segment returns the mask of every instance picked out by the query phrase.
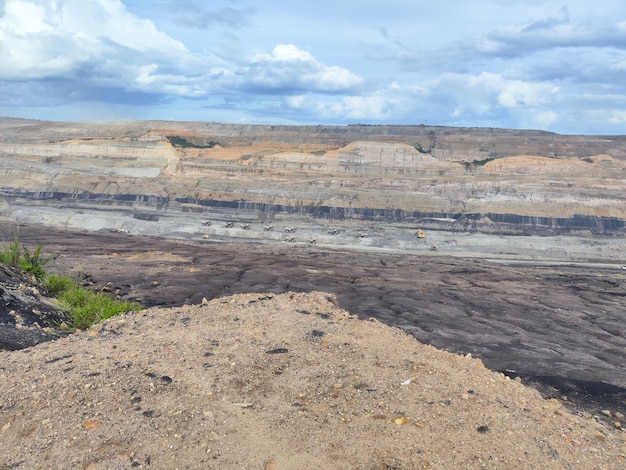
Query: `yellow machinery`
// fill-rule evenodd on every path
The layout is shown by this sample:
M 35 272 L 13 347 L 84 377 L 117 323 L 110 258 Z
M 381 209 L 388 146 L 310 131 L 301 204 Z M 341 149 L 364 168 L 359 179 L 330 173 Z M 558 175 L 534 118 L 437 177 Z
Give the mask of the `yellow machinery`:
M 416 233 L 416 237 L 421 239 L 426 238 L 426 236 L 424 232 L 420 229 L 417 229 Z

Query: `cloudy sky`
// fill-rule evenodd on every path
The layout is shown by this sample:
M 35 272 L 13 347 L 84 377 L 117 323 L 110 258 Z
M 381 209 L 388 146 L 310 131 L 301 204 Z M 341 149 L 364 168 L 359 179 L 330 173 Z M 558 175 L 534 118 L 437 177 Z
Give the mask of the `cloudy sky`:
M 626 134 L 626 2 L 622 0 L 431 0 L 0 0 L 0 115 L 51 120 L 161 119 L 284 124 L 419 124 L 544 129 L 567 134 Z

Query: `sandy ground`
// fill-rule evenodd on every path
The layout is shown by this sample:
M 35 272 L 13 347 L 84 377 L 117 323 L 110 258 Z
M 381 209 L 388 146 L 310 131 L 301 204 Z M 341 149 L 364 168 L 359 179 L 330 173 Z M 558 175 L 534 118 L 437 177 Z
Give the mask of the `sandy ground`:
M 558 400 L 543 400 L 537 392 L 504 375 L 485 369 L 478 359 L 439 351 L 421 344 L 404 332 L 374 320 L 366 322 L 340 309 L 333 295 L 316 292 L 308 294 L 244 294 L 212 300 L 203 304 L 138 312 L 111 319 L 89 330 L 22 351 L 0 353 L 1 400 L 0 405 L 0 468 L 45 468 L 124 469 L 128 468 L 189 469 L 287 469 L 322 468 L 345 469 L 495 468 L 620 469 L 626 466 L 626 436 L 620 424 L 608 425 L 585 413 L 571 415 Z M 624 420 L 619 414 L 612 421 Z

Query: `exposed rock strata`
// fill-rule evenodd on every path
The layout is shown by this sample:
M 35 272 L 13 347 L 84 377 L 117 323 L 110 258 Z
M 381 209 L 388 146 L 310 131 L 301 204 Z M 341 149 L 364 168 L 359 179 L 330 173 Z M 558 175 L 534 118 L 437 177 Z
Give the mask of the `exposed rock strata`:
M 0 183 L 6 214 L 19 206 L 34 204 L 77 210 L 108 210 L 123 207 L 150 214 L 154 220 L 170 211 L 204 213 L 225 208 L 272 214 L 279 212 L 306 214 L 316 217 L 349 220 L 381 220 L 442 229 L 441 219 L 457 222 L 454 229 L 504 233 L 549 233 L 587 230 L 597 234 L 623 234 L 626 218 L 626 147 L 624 139 L 557 135 L 542 132 L 444 128 L 417 126 L 359 126 L 333 127 L 249 126 L 206 123 L 142 122 L 96 124 L 3 120 L 0 126 Z M 187 146 L 172 146 L 172 136 L 185 140 Z

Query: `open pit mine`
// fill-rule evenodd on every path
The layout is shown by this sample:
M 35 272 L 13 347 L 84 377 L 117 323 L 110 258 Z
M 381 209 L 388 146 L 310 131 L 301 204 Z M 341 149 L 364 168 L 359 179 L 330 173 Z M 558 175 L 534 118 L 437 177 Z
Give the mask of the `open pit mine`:
M 547 132 L 426 126 L 280 126 L 151 121 L 94 123 L 46 122 L 5 118 L 0 120 L 0 217 L 6 222 L 42 224 L 57 227 L 204 240 L 237 240 L 270 243 L 312 244 L 368 250 L 414 251 L 465 256 L 621 263 L 625 256 L 626 210 L 626 136 L 564 136 Z
M 9 242 L 16 237 L 26 246 L 43 245 L 46 251 L 57 255 L 48 267 L 79 279 L 87 287 L 151 306 L 191 305 L 236 293 L 332 292 L 341 307 L 363 318 L 373 318 L 405 330 L 420 341 L 453 352 L 480 357 L 489 368 L 536 383 L 547 395 L 574 402 L 626 412 L 624 301 L 626 294 L 626 136 L 567 136 L 538 131 L 422 126 L 280 126 L 148 121 L 99 123 L 47 122 L 0 118 L 0 241 Z M 9 329 L 10 317 L 0 335 L 24 343 L 24 327 Z

